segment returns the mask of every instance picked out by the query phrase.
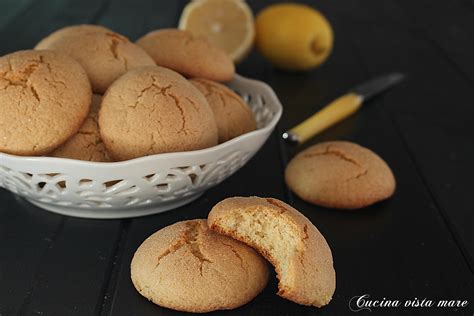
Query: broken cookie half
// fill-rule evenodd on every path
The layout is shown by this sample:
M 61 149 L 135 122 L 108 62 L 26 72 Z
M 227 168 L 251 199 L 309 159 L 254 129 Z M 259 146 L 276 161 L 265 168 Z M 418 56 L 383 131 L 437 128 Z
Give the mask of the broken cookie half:
M 331 251 L 325 239 L 313 224 L 303 215 L 292 207 L 277 199 L 252 197 L 232 197 L 224 200 L 214 206 L 208 217 L 208 226 L 213 230 L 248 244 L 269 260 L 275 268 L 279 281 L 279 290 L 278 295 L 300 304 L 320 307 L 328 304 L 335 290 L 336 280 Z
M 140 294 L 156 304 L 176 310 L 190 312 L 206 312 L 236 308 L 250 301 L 262 291 L 266 285 L 269 277 L 268 264 L 260 255 L 251 248 L 240 242 L 226 236 L 220 235 L 208 229 L 205 219 L 199 219 L 179 222 L 161 229 L 146 239 L 136 251 L 131 263 L 131 276 L 133 284 Z

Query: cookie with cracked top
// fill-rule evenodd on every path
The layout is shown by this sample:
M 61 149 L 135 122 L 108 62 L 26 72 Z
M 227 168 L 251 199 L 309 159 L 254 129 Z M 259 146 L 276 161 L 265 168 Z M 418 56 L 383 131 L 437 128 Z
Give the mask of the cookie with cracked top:
M 134 43 L 130 42 L 128 38 L 101 26 L 91 25 L 73 25 L 57 30 L 42 40 L 36 45 L 35 49 L 40 50 L 53 50 L 65 53 L 77 60 L 85 69 L 91 82 L 94 92 L 103 94 L 113 81 L 130 69 L 143 66 L 156 65 L 151 57 L 140 47 Z
M 88 113 L 91 102 L 91 87 L 84 69 L 73 58 L 58 52 L 25 50 L 6 55 L 0 58 L 0 151 L 17 155 L 43 155 L 55 149 L 78 131 Z
M 90 161 L 105 162 L 109 162 L 110 158 L 101 139 L 98 123 L 98 112 L 100 107 L 102 96 L 95 94 L 92 97 L 92 102 L 89 114 L 77 133 L 71 137 L 68 141 L 49 154 L 54 157 L 58 157 Z
M 251 248 L 231 238 L 221 235 L 209 230 L 204 219 L 191 220 L 179 222 L 161 229 L 146 239 L 139 247 L 133 257 L 131 264 L 131 279 L 138 292 L 152 302 L 161 306 L 181 311 L 202 313 L 236 308 L 250 301 L 261 292 L 266 285 L 269 277 L 267 262 Z
M 102 104 L 99 114 L 99 125 L 102 139 L 109 153 L 116 160 L 125 160 L 148 155 L 160 153 L 197 150 L 216 145 L 218 141 L 217 126 L 211 109 L 204 96 L 187 80 L 175 71 L 160 66 L 149 66 L 131 70 L 114 82 L 103 97 Z
M 250 108 L 241 97 L 223 84 L 202 78 L 194 78 L 189 81 L 200 90 L 206 98 L 214 114 L 218 128 L 219 144 L 236 137 L 254 130 L 258 127 L 254 116 Z
M 208 216 L 208 225 L 210 229 L 222 234 L 236 239 L 252 247 L 269 260 L 275 268 L 279 280 L 278 287 L 278 295 L 299 304 L 321 307 L 329 303 L 335 291 L 336 279 L 331 250 L 325 239 L 315 226 L 301 213 L 289 205 L 279 200 L 272 198 L 246 197 L 234 197 L 223 200 L 214 206 Z
M 235 67 L 230 57 L 221 49 L 210 42 L 204 37 L 197 37 L 187 31 L 176 29 L 161 29 L 150 32 L 137 40 L 136 43 L 140 46 L 153 58 L 157 65 L 169 68 L 174 70 L 189 78 L 197 77 L 217 81 L 228 81 L 232 79 L 235 73 Z
M 394 194 L 396 184 L 394 176 L 390 168 L 385 161 L 372 151 L 357 144 L 345 141 L 334 141 L 320 143 L 310 147 L 300 153 L 291 160 L 285 171 L 285 179 L 288 186 L 294 193 L 307 202 L 331 208 L 348 209 L 356 209 L 365 207 L 390 197 Z

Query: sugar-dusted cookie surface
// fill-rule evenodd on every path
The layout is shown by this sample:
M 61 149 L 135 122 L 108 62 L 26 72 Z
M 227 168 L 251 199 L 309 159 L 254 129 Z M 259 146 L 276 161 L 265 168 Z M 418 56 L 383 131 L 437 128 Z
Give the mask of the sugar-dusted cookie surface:
M 99 123 L 101 135 L 108 151 L 117 160 L 124 160 L 159 153 L 186 151 L 201 149 L 216 145 L 218 140 L 217 127 L 212 111 L 204 96 L 187 80 L 175 71 L 160 66 L 151 66 L 131 70 L 114 82 L 103 97 L 102 104 L 99 114 Z
M 139 293 L 156 304 L 169 308 L 181 311 L 194 312 L 208 312 L 216 310 L 231 309 L 238 307 L 248 302 L 261 292 L 267 283 L 269 275 L 268 266 L 264 259 L 251 248 L 231 238 L 216 233 L 208 229 L 205 219 L 199 219 L 179 222 L 161 229 L 146 239 L 140 246 L 135 253 L 131 263 L 131 277 L 134 285 Z
M 217 81 L 228 81 L 233 78 L 235 71 L 235 67 L 229 56 L 221 49 L 213 45 L 206 39 L 202 37 L 195 37 L 190 32 L 176 29 L 164 29 L 151 32 L 138 39 L 136 43 L 144 49 L 154 60 L 158 65 L 170 68 L 189 78 L 197 77 Z
M 344 141 L 333 141 L 316 144 L 301 152 L 292 159 L 285 170 L 285 179 L 289 188 L 305 201 L 330 208 L 355 209 L 367 206 L 388 198 L 393 195 L 396 185 L 394 176 L 390 168 L 385 161 L 372 151 L 357 144 Z
M 152 59 L 142 48 L 131 42 L 127 38 L 104 27 L 93 25 L 74 25 L 57 30 L 42 40 L 36 45 L 35 49 L 40 50 L 53 50 L 62 52 L 69 55 L 79 62 L 84 68 L 90 79 L 94 92 L 103 94 L 112 82 L 127 71 L 136 67 L 153 65 L 155 64 Z
M 249 107 L 240 96 L 224 85 L 213 81 L 201 78 L 194 78 L 189 81 L 194 85 L 203 93 L 212 109 L 218 126 L 219 143 L 221 143 L 251 131 L 255 130 L 257 126 L 255 118 Z
M 88 113 L 91 102 L 91 87 L 85 71 L 75 60 L 68 56 L 57 52 L 27 50 L 6 55 L 0 58 L 0 151 L 17 155 L 40 155 L 45 154 L 55 149 L 78 131 Z
M 109 156 L 101 139 L 98 123 L 98 113 L 100 106 L 102 97 L 101 95 L 93 94 L 91 108 L 89 114 L 78 132 L 74 135 L 65 143 L 52 152 L 50 155 L 54 157 L 58 157 L 67 158 L 90 161 L 105 162 L 111 161 L 110 160 Z

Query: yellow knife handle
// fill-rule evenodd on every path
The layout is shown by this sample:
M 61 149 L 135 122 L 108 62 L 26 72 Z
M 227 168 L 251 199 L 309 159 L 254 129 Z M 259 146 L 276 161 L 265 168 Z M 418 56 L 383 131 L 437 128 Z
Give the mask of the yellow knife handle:
M 354 93 L 349 93 L 338 98 L 303 122 L 291 129 L 289 132 L 295 136 L 299 143 L 302 143 L 324 130 L 346 118 L 356 112 L 361 107 L 363 100 L 361 96 Z

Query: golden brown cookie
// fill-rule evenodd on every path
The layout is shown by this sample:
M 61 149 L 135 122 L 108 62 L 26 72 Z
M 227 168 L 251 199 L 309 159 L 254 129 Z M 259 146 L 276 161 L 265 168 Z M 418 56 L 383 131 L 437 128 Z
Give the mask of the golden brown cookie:
M 211 44 L 208 40 L 203 37 L 194 37 L 190 32 L 176 29 L 164 29 L 151 32 L 138 39 L 136 43 L 144 49 L 154 60 L 157 64 L 174 70 L 182 74 L 187 77 L 197 77 L 217 81 L 230 81 L 233 77 L 235 72 L 235 68 L 233 63 L 229 56 L 221 49 Z
M 41 49 L 37 46 L 48 47 L 58 40 L 59 40 L 68 34 L 73 34 L 77 35 L 82 34 L 87 34 L 99 32 L 107 33 L 112 31 L 105 27 L 98 25 L 93 25 L 83 24 L 81 25 L 73 25 L 64 27 L 55 31 L 44 38 L 36 45 L 36 49 Z M 45 48 L 40 48 L 43 49 Z
M 225 199 L 213 207 L 208 217 L 208 226 L 215 231 L 243 242 L 254 248 L 271 262 L 275 268 L 279 280 L 278 289 L 278 295 L 300 304 L 321 307 L 329 303 L 335 290 L 336 281 L 331 251 L 325 239 L 313 224 L 306 217 L 286 203 L 272 198 L 244 197 L 235 197 Z
M 208 312 L 218 310 L 232 309 L 247 303 L 260 293 L 267 284 L 269 274 L 267 264 L 264 259 L 249 247 L 237 241 L 209 230 L 205 219 L 199 219 L 179 222 L 164 228 L 147 238 L 136 251 L 131 263 L 131 278 L 136 289 L 144 296 L 156 304 L 176 310 L 190 312 Z
M 218 129 L 219 143 L 222 143 L 236 137 L 256 129 L 257 125 L 253 113 L 245 102 L 234 92 L 222 84 L 201 78 L 194 78 L 189 81 L 200 90 L 206 98 L 214 114 L 217 124 Z
M 394 176 L 388 165 L 376 154 L 370 150 L 354 143 L 343 141 L 333 141 L 318 144 L 310 147 L 300 153 L 290 161 L 285 171 L 285 179 L 289 188 L 305 201 L 330 208 L 351 209 L 361 208 L 391 197 L 395 190 L 396 185 Z
M 99 115 L 99 124 L 102 138 L 110 154 L 117 160 L 123 160 L 160 153 L 197 150 L 217 145 L 217 128 L 212 111 L 203 95 L 186 79 L 174 71 L 163 67 L 152 66 L 131 70 L 114 82 L 102 99 L 102 105 Z
M 35 49 L 40 50 L 53 50 L 65 53 L 77 60 L 85 69 L 90 79 L 94 92 L 103 94 L 113 81 L 130 69 L 142 66 L 156 65 L 151 57 L 138 46 L 131 42 L 125 37 L 106 28 L 100 26 L 88 25 L 76 25 L 57 30 L 41 41 L 36 45 Z
M 101 139 L 98 123 L 98 112 L 100 107 L 102 96 L 93 94 L 91 108 L 88 116 L 77 133 L 73 136 L 65 143 L 51 153 L 50 155 L 54 157 L 58 157 L 100 162 L 106 162 L 110 161 L 109 156 Z
M 27 50 L 6 55 L 0 58 L 0 151 L 17 155 L 41 155 L 51 151 L 60 145 L 77 132 L 87 115 L 91 102 L 91 87 L 85 71 L 75 60 L 63 54 L 49 51 L 37 51 Z

